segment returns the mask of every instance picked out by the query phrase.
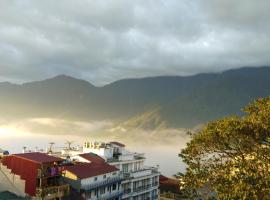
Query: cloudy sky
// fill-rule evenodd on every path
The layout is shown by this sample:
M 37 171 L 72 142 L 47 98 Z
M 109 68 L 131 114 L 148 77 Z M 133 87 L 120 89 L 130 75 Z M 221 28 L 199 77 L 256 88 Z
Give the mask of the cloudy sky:
M 188 75 L 203 72 L 217 72 L 222 70 L 244 66 L 255 66 L 270 65 L 270 22 L 270 0 L 264 0 L 178 0 L 75 0 L 38 0 L 0 0 L 0 81 L 22 82 L 47 78 L 60 74 L 65 74 L 85 79 L 96 85 L 102 85 L 122 78 L 164 75 Z

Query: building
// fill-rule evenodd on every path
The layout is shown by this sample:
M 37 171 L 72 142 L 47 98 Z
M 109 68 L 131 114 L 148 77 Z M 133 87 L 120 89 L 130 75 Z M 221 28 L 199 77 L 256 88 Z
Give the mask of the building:
M 82 154 L 74 157 L 72 159 L 82 163 L 74 164 L 76 165 L 66 167 L 65 171 L 64 176 L 65 181 L 71 185 L 75 189 L 86 199 L 93 200 L 101 199 L 112 200 L 117 200 L 121 199 L 123 193 L 121 187 L 122 176 L 117 168 L 113 166 L 106 163 L 104 159 L 94 154 Z
M 43 199 L 45 200 L 58 199 L 68 195 L 70 190 L 69 185 L 64 183 L 61 177 L 62 169 L 61 164 L 63 160 L 61 158 L 50 156 L 46 154 L 42 153 L 34 152 L 35 153 L 15 154 L 11 155 L 3 157 L 3 158 L 0 164 L 1 171 L 4 173 L 8 180 L 14 187 L 14 191 L 17 195 L 29 197 L 36 200 Z
M 183 197 L 182 193 L 181 195 L 179 180 L 165 177 L 166 176 L 160 176 L 160 187 L 159 185 L 160 193 L 160 200 L 175 200 L 188 199 L 184 197 Z
M 126 150 L 125 145 L 118 142 L 102 143 L 104 142 L 85 142 L 83 149 L 83 153 L 94 153 L 98 155 L 104 159 L 107 163 L 114 166 L 119 169 L 124 179 L 122 182 L 122 186 L 123 194 L 122 199 L 129 200 L 153 200 L 158 199 L 159 175 L 158 169 L 155 167 L 148 167 L 144 166 L 145 158 L 144 154 L 137 153 Z

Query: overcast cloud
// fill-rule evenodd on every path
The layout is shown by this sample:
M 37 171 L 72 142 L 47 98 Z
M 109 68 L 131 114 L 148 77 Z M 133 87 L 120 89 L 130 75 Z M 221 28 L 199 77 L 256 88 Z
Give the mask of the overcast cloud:
M 60 74 L 65 74 L 85 79 L 96 85 L 102 85 L 122 78 L 164 75 L 188 75 L 203 72 L 215 72 L 245 66 L 265 66 L 270 64 L 270 11 L 270 0 L 262 0 L 163 0 L 57 0 L 31 0 L 0 0 L 0 81 L 20 82 L 43 79 Z

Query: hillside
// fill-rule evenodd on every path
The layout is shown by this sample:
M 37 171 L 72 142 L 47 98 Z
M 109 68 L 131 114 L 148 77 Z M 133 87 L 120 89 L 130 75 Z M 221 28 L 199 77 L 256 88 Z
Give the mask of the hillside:
M 239 114 L 240 108 L 256 98 L 270 95 L 270 67 L 260 67 L 258 68 L 243 68 L 226 71 L 221 73 L 201 74 L 186 77 L 176 76 L 154 77 L 138 79 L 130 79 L 122 80 L 100 87 L 96 87 L 86 81 L 63 75 L 41 81 L 27 83 L 20 85 L 9 83 L 0 83 L 0 101 L 1 117 L 6 119 L 36 117 L 48 117 L 80 120 L 84 121 L 99 120 L 109 120 L 127 127 L 144 128 L 148 129 L 158 127 L 191 127 L 204 122 L 232 114 Z

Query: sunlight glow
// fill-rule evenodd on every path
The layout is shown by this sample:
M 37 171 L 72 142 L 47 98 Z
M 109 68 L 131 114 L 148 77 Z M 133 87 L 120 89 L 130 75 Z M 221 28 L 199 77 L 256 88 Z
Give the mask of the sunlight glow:
M 0 126 L 0 137 L 13 137 L 20 136 L 24 136 L 28 135 L 27 133 L 17 129 L 13 127 L 4 126 Z

